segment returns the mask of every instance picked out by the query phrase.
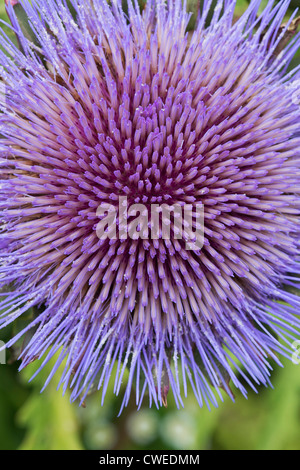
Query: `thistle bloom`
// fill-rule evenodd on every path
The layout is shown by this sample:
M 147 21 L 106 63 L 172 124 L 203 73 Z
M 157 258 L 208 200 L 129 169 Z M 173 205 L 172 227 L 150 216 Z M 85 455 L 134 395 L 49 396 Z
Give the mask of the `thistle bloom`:
M 41 357 L 41 368 L 54 354 L 58 358 L 45 386 L 63 361 L 65 365 L 60 382 L 64 389 L 71 388 L 71 400 L 84 397 L 92 385 L 102 389 L 103 399 L 110 379 L 114 375 L 114 391 L 117 395 L 126 376 L 123 405 L 127 404 L 134 385 L 138 406 L 146 393 L 157 406 L 164 404 L 170 387 L 179 406 L 190 382 L 199 404 L 216 405 L 223 389 L 232 396 L 229 381 L 246 396 L 247 384 L 255 389 L 256 384 L 270 385 L 270 358 L 280 364 L 279 353 L 290 358 L 293 351 L 291 343 L 299 336 L 299 301 L 294 288 L 299 285 L 300 101 L 300 70 L 286 71 L 300 43 L 299 33 L 282 50 L 282 40 L 293 19 L 281 28 L 290 1 L 270 2 L 259 17 L 260 0 L 252 0 L 244 16 L 233 22 L 235 0 L 218 0 L 211 23 L 206 22 L 212 1 L 205 0 L 194 30 L 187 33 L 190 16 L 181 0 L 149 0 L 143 10 L 129 1 L 126 15 L 118 0 L 72 0 L 72 12 L 64 0 L 22 0 L 21 5 L 28 18 L 29 35 L 19 23 L 12 3 L 7 8 L 20 48 L 16 47 L 2 31 L 1 70 L 1 233 L 0 244 L 2 297 L 0 323 L 3 327 L 23 316 L 31 307 L 37 307 L 34 318 L 8 345 L 30 330 L 33 336 L 21 353 L 22 367 Z M 118 206 L 119 196 L 126 196 L 129 204 L 178 203 L 182 205 L 199 202 L 204 205 L 204 245 L 201 250 L 188 250 L 181 239 L 100 239 L 97 235 L 97 207 L 103 202 Z

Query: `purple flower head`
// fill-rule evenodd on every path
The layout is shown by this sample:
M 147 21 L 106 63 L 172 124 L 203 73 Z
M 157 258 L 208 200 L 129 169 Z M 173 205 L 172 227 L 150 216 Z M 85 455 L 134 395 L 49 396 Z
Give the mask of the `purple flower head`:
M 235 0 L 218 0 L 210 25 L 206 20 L 213 0 L 205 0 L 194 31 L 186 32 L 190 17 L 182 0 L 149 0 L 142 12 L 137 3 L 129 1 L 126 15 L 119 0 L 72 0 L 71 12 L 65 0 L 24 0 L 20 3 L 28 18 L 31 34 L 25 33 L 10 2 L 6 6 L 20 45 L 18 49 L 2 31 L 0 57 L 1 206 L 0 273 L 2 296 L 0 323 L 3 327 L 23 316 L 29 308 L 36 307 L 34 319 L 8 343 L 9 347 L 30 329 L 34 335 L 21 353 L 22 368 L 39 357 L 42 367 L 54 354 L 58 358 L 45 386 L 64 360 L 65 366 L 60 383 L 65 390 L 70 387 L 72 400 L 85 396 L 92 385 L 102 389 L 103 399 L 111 376 L 117 395 L 126 376 L 123 405 L 127 404 L 133 387 L 139 407 L 146 392 L 156 406 L 164 404 L 170 388 L 179 407 L 190 383 L 200 405 L 216 405 L 222 389 L 232 396 L 229 381 L 246 396 L 246 385 L 270 384 L 270 358 L 280 364 L 278 353 L 291 358 L 293 341 L 299 337 L 299 299 L 294 290 L 299 285 L 300 101 L 300 68 L 286 71 L 300 43 L 299 33 L 280 51 L 283 38 L 293 19 L 281 27 L 290 1 L 270 2 L 259 16 L 260 0 L 252 0 L 244 16 L 233 22 Z M 102 203 L 118 208 L 120 197 L 127 198 L 128 205 L 143 204 L 148 210 L 152 204 L 202 204 L 204 208 L 204 243 L 201 249 L 188 250 L 184 240 L 176 237 L 176 218 L 170 220 L 170 239 L 143 237 L 145 226 L 137 238 L 98 237 L 99 207 Z M 119 216 L 114 225 L 120 230 Z

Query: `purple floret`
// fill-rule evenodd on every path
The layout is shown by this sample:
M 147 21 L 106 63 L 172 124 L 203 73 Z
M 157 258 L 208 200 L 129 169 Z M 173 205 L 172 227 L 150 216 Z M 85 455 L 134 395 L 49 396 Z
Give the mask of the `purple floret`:
M 57 360 L 46 385 L 63 361 L 65 365 L 60 382 L 64 390 L 71 388 L 71 399 L 84 398 L 92 385 L 102 389 L 103 400 L 111 376 L 115 379 L 114 392 L 118 395 L 126 379 L 123 406 L 127 404 L 134 385 L 138 407 L 147 391 L 150 404 L 164 405 L 170 388 L 179 407 L 190 383 L 199 404 L 216 405 L 224 390 L 232 397 L 229 381 L 246 396 L 246 386 L 270 385 L 271 358 L 280 365 L 279 354 L 290 358 L 293 352 L 291 343 L 299 337 L 299 297 L 294 293 L 299 284 L 300 138 L 300 67 L 287 73 L 288 66 L 300 45 L 299 32 L 280 53 L 280 45 L 285 32 L 281 27 L 290 1 L 270 2 L 259 17 L 260 0 L 252 0 L 244 16 L 233 22 L 235 0 L 219 0 L 210 26 L 205 22 L 212 0 L 206 0 L 193 32 L 186 32 L 190 17 L 182 0 L 149 0 L 141 13 L 138 3 L 129 1 L 127 17 L 119 0 L 72 0 L 72 14 L 63 0 L 23 0 L 22 4 L 36 40 L 33 44 L 20 27 L 11 4 L 7 9 L 20 44 L 18 49 L 2 31 L 0 57 L 0 157 L 1 179 L 0 286 L 5 289 L 0 306 L 2 328 L 25 314 L 30 307 L 40 307 L 29 326 L 9 342 L 9 347 L 28 330 L 35 332 L 21 355 L 21 368 L 41 357 L 41 368 L 55 355 Z M 204 204 L 204 247 L 200 250 L 187 250 L 183 239 L 99 239 L 96 232 L 98 205 L 103 202 L 118 206 L 119 196 L 126 196 L 129 204 Z

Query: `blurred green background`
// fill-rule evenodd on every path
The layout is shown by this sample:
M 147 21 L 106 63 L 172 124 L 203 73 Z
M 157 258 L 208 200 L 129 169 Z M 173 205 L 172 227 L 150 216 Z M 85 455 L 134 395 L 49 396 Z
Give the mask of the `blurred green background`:
M 271 378 L 275 390 L 260 388 L 259 395 L 250 390 L 248 400 L 244 399 L 237 391 L 235 404 L 224 393 L 224 403 L 220 407 L 209 412 L 206 408 L 200 409 L 190 389 L 184 409 L 177 410 L 170 394 L 168 407 L 158 410 L 153 408 L 149 409 L 146 402 L 140 411 L 136 411 L 134 401 L 125 409 L 121 417 L 117 417 L 120 406 L 120 399 L 112 394 L 112 390 L 108 389 L 103 407 L 101 407 L 101 393 L 95 393 L 87 398 L 85 408 L 79 407 L 78 403 L 70 404 L 68 395 L 62 396 L 61 390 L 56 391 L 57 376 L 41 395 L 40 390 L 51 367 L 51 364 L 29 384 L 28 381 L 36 367 L 34 363 L 21 373 L 17 373 L 18 363 L 10 361 L 6 364 L 0 364 L 0 449 L 60 450 L 93 449 L 161 449 L 202 450 L 206 449 L 245 450 L 300 450 L 300 367 L 285 359 L 283 369 L 276 366 Z M 247 0 L 237 0 L 237 16 L 246 8 Z M 11 333 L 10 329 L 0 332 L 0 339 L 6 341 Z M 1 0 L 0 15 L 5 20 L 4 0 Z M 300 5 L 300 0 L 293 0 L 294 6 Z

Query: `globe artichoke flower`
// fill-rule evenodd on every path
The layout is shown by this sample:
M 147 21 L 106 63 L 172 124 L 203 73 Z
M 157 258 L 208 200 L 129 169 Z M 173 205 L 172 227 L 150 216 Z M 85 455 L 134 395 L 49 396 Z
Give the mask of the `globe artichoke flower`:
M 282 27 L 289 1 L 269 2 L 262 14 L 258 12 L 261 0 L 252 0 L 246 12 L 239 19 L 233 18 L 235 0 L 217 0 L 211 22 L 206 21 L 213 1 L 204 0 L 194 30 L 187 32 L 190 18 L 185 2 L 178 0 L 148 0 L 144 8 L 129 0 L 125 13 L 121 1 L 91 0 L 25 0 L 8 3 L 7 9 L 19 48 L 1 31 L 1 108 L 0 123 L 1 203 L 0 274 L 2 293 L 0 324 L 2 328 L 24 316 L 29 309 L 35 308 L 34 319 L 8 343 L 9 347 L 30 330 L 31 338 L 21 352 L 21 368 L 40 358 L 40 369 L 55 355 L 56 362 L 45 386 L 64 362 L 60 383 L 64 391 L 71 388 L 71 399 L 84 398 L 92 386 L 102 390 L 103 400 L 110 380 L 114 378 L 114 393 L 124 390 L 122 407 L 126 405 L 134 388 L 138 407 L 147 393 L 150 405 L 165 405 L 169 389 L 180 407 L 189 382 L 200 405 L 217 406 L 224 390 L 233 398 L 230 383 L 245 396 L 248 388 L 270 384 L 271 359 L 280 365 L 280 355 L 291 357 L 293 341 L 299 337 L 299 299 L 294 290 L 299 286 L 300 102 L 300 68 L 286 71 L 300 44 L 300 35 L 295 33 L 289 42 L 284 41 L 295 16 Z M 118 207 L 120 197 L 126 197 L 129 204 L 142 203 L 147 208 L 161 202 L 180 205 L 201 203 L 204 208 L 204 241 L 202 249 L 188 250 L 183 239 L 177 239 L 173 218 L 170 238 L 136 237 L 98 237 L 99 204 Z M 16 8 L 24 13 L 21 21 Z

